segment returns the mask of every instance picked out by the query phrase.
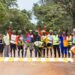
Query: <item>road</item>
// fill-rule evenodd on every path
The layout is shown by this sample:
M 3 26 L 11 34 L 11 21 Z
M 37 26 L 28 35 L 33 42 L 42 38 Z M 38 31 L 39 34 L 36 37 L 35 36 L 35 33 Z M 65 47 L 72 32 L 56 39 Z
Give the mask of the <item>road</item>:
M 31 62 L 25 63 L 27 62 L 0 62 L 0 75 L 75 75 L 75 63 L 53 63 L 39 62 Z

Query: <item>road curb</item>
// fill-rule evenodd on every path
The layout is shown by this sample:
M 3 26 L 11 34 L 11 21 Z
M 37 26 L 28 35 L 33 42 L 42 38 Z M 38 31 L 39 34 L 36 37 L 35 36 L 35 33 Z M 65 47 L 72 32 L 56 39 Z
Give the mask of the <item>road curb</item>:
M 23 62 L 73 62 L 75 61 L 71 58 L 21 58 L 15 57 L 17 58 L 9 57 L 2 57 L 1 59 L 0 57 L 0 62 L 18 62 L 16 61 Z

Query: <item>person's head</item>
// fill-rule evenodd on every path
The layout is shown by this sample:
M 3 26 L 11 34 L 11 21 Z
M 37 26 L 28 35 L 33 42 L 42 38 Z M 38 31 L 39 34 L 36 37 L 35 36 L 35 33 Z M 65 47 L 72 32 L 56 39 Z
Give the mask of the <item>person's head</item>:
M 66 32 L 63 32 L 63 36 L 67 35 L 66 34 Z
M 21 35 L 22 34 L 22 30 L 18 30 L 18 34 Z
M 14 30 L 11 32 L 14 34 L 16 34 L 16 31 Z
M 53 33 L 53 31 L 51 30 L 49 30 L 49 34 L 52 35 Z
M 38 35 L 38 30 L 35 30 L 35 34 Z
M 57 31 L 55 31 L 54 30 L 53 35 L 57 35 Z
M 12 27 L 10 25 L 7 29 L 7 31 L 12 31 Z
M 46 34 L 45 30 L 42 30 L 42 34 L 45 35 L 46 35 Z
M 32 30 L 29 30 L 29 33 L 32 34 Z
M 68 31 L 67 36 L 73 35 L 69 32 Z

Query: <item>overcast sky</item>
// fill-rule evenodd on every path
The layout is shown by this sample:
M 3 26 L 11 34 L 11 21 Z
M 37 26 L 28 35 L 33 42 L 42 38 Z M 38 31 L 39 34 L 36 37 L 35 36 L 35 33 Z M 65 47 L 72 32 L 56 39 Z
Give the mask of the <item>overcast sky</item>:
M 33 3 L 35 3 L 39 1 L 40 0 L 17 0 L 17 2 L 19 6 L 20 10 L 21 9 L 31 10 L 33 6 Z
M 24 9 L 28 10 L 26 11 L 32 10 L 33 4 L 39 1 L 40 0 L 17 0 L 18 5 L 21 10 Z M 34 16 L 33 16 L 31 21 L 32 23 L 36 23 L 38 21 L 36 21 Z

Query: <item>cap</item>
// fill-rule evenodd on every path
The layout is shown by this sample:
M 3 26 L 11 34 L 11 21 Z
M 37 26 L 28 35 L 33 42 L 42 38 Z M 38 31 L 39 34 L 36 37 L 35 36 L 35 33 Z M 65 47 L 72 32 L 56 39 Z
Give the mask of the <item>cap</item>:
M 45 30 L 42 30 L 43 33 L 45 33 Z
M 31 32 L 32 32 L 32 30 L 28 30 Z
M 18 33 L 21 33 L 22 31 L 23 30 L 18 30 Z
M 35 30 L 35 32 L 38 32 L 38 30 Z
M 16 31 L 14 30 L 11 32 L 16 33 Z
M 52 33 L 53 31 L 54 30 L 50 30 L 48 31 Z

